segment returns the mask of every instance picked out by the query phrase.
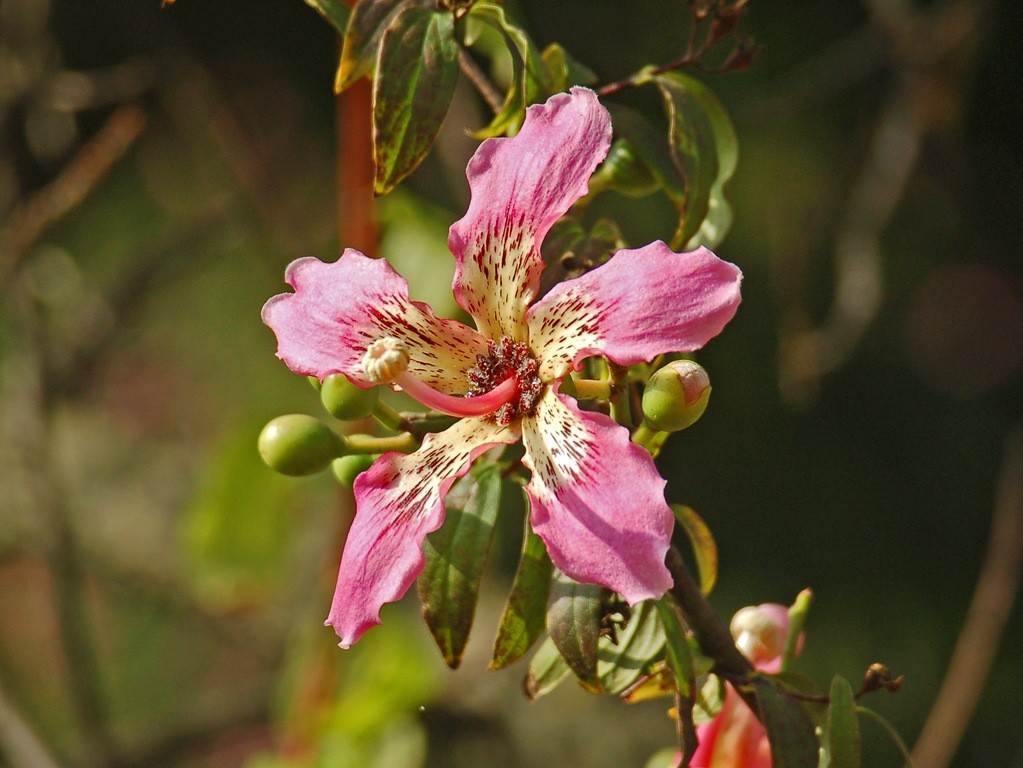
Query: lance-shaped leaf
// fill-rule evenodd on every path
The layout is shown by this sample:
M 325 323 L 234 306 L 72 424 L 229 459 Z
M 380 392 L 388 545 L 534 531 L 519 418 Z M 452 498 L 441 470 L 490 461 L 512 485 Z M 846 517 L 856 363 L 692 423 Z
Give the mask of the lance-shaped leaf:
M 695 686 L 695 670 L 691 647 L 685 635 L 679 615 L 671 598 L 666 596 L 655 602 L 666 640 L 666 649 L 665 658 L 675 680 L 675 715 L 680 749 L 682 753 L 681 765 L 688 766 L 698 741 L 695 730 L 693 693 Z
M 685 204 L 679 228 L 672 240 L 671 247 L 681 249 L 699 231 L 709 209 L 710 191 L 718 175 L 719 163 L 713 128 L 702 104 L 694 95 L 689 78 L 669 73 L 653 78 L 661 92 L 669 122 L 669 141 L 674 161 L 686 179 Z
M 726 110 L 713 92 L 700 81 L 674 71 L 661 77 L 676 82 L 685 94 L 685 99 L 677 104 L 683 110 L 682 116 L 692 120 L 697 118 L 697 109 L 702 118 L 698 125 L 708 125 L 712 134 L 717 168 L 709 188 L 706 213 L 697 231 L 685 245 L 684 250 L 692 250 L 701 245 L 713 249 L 723 240 L 729 229 L 732 221 L 732 210 L 724 194 L 725 185 L 732 178 L 738 163 L 738 141 L 734 127 Z
M 815 735 L 814 724 L 800 702 L 767 676 L 757 675 L 749 682 L 760 710 L 760 718 L 767 734 L 771 749 L 773 768 L 818 768 L 819 745 Z
M 450 13 L 411 6 L 401 10 L 384 32 L 380 45 L 375 79 L 373 137 L 376 171 L 374 190 L 376 194 L 385 194 L 415 169 L 426 156 L 440 129 L 452 98 L 458 75 L 458 50 L 454 35 L 454 22 Z
M 352 10 L 343 44 L 340 62 L 335 81 L 335 92 L 339 93 L 370 72 L 376 62 L 378 49 L 382 35 L 401 10 L 416 5 L 424 5 L 418 0 L 359 0 Z M 327 0 L 315 0 L 315 2 L 324 2 Z
M 625 628 L 618 632 L 617 638 L 601 637 L 598 646 L 598 673 L 603 691 L 613 695 L 621 694 L 636 682 L 640 676 L 651 669 L 655 661 L 661 658 L 665 643 L 665 636 L 657 615 L 657 609 L 652 601 L 644 601 L 634 608 Z
M 501 619 L 489 668 L 494 670 L 505 668 L 522 657 L 536 641 L 545 629 L 551 577 L 553 568 L 544 543 L 529 526 L 527 513 L 521 557 L 506 607 Z
M 855 701 L 851 685 L 843 678 L 835 675 L 830 688 L 830 704 L 828 709 L 826 750 L 830 768 L 860 768 L 860 733 Z
M 345 35 L 351 12 L 348 6 L 339 0 L 304 0 L 308 5 L 313 8 L 326 20 L 331 24 L 340 35 Z
M 477 2 L 469 13 L 470 22 L 486 24 L 499 32 L 507 44 L 513 67 L 513 76 L 503 107 L 487 127 L 473 134 L 477 138 L 481 139 L 513 133 L 521 125 L 527 105 L 538 102 L 553 92 L 550 73 L 542 55 L 525 32 L 508 20 L 502 7 L 491 2 Z
M 529 700 L 534 701 L 553 690 L 572 672 L 550 637 L 549 636 L 541 645 L 531 660 L 525 677 L 523 681 L 523 690 Z
M 677 613 L 669 598 L 665 597 L 655 602 L 666 640 L 666 660 L 675 678 L 680 694 L 687 697 L 691 695 L 695 674 L 692 652 Z
M 444 525 L 427 537 L 424 545 L 425 567 L 418 581 L 418 590 L 426 623 L 449 667 L 458 668 L 471 629 L 478 598 L 481 576 L 489 550 L 500 503 L 502 481 L 499 466 L 484 465 L 455 482 L 445 498 L 446 516 Z
M 716 581 L 718 562 L 718 554 L 715 541 L 709 529 L 703 520 L 694 510 L 687 506 L 673 503 L 671 506 L 676 518 L 689 540 L 693 550 L 700 580 L 701 591 L 706 595 L 710 593 Z
M 597 675 L 597 653 L 600 630 L 601 606 L 601 587 L 577 582 L 557 571 L 551 587 L 551 599 L 547 617 L 548 633 L 562 657 L 584 686 L 595 691 L 600 689 L 599 679 Z

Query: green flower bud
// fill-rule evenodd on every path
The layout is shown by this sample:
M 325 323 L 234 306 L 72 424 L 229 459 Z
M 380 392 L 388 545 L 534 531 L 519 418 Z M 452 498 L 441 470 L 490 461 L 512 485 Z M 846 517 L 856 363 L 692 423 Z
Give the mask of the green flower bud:
M 642 399 L 642 407 L 645 420 L 651 428 L 665 432 L 679 431 L 692 425 L 702 416 L 707 406 L 711 390 L 708 374 L 704 368 L 691 360 L 677 360 L 658 370 L 648 381 Z
M 321 401 L 328 412 L 337 419 L 348 421 L 352 421 L 364 418 L 371 414 L 379 399 L 379 388 L 362 389 L 353 383 L 343 374 L 338 373 L 326 376 L 321 385 L 320 392 Z
M 343 485 L 347 487 L 352 487 L 356 477 L 371 466 L 375 459 L 374 455 L 366 454 L 357 454 L 355 455 L 345 456 L 335 459 L 331 465 L 332 471 L 337 480 Z
M 275 418 L 264 427 L 258 438 L 258 450 L 265 463 L 279 473 L 292 476 L 310 475 L 325 469 L 333 459 L 341 455 L 345 449 L 344 440 L 326 425 L 311 416 L 299 414 L 292 414 Z

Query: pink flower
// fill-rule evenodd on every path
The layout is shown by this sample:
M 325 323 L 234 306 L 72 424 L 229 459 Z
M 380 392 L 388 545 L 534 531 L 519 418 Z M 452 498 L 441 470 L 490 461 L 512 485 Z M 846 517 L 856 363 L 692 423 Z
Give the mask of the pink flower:
M 401 598 L 423 568 L 422 540 L 443 523 L 445 493 L 476 457 L 494 446 L 523 440 L 533 529 L 542 537 L 555 564 L 573 579 L 611 587 L 632 603 L 663 594 L 671 581 L 663 562 L 674 518 L 663 497 L 664 482 L 646 451 L 630 442 L 628 431 L 602 414 L 580 411 L 573 399 L 557 392 L 560 382 L 587 357 L 601 354 L 624 366 L 667 352 L 695 350 L 721 331 L 739 306 L 740 271 L 705 249 L 678 255 L 661 242 L 615 254 L 607 263 L 536 300 L 543 263 L 538 248 L 552 224 L 587 190 L 587 180 L 609 149 L 610 118 L 592 91 L 577 88 L 530 109 L 517 136 L 483 141 L 467 168 L 472 200 L 465 216 L 451 227 L 448 244 L 456 259 L 453 296 L 475 321 L 476 329 L 434 315 L 427 305 L 410 300 L 407 283 L 386 264 L 349 249 L 333 264 L 306 257 L 290 264 L 285 279 L 296 290 L 269 299 L 262 316 L 278 337 L 278 354 L 294 372 L 321 378 L 339 371 L 363 388 L 386 382 L 433 408 L 464 418 L 443 432 L 427 436 L 416 453 L 384 455 L 355 481 L 357 512 L 343 554 L 329 620 L 346 648 L 378 621 L 381 605 Z
M 711 721 L 697 727 L 699 745 L 690 763 L 690 768 L 772 768 L 770 747 L 765 730 L 755 715 L 740 698 L 733 688 L 729 685 L 721 711 Z M 788 608 L 777 604 L 763 604 L 756 607 L 743 608 L 733 617 L 731 630 L 737 645 L 753 663 L 757 670 L 770 673 L 777 672 L 789 625 Z

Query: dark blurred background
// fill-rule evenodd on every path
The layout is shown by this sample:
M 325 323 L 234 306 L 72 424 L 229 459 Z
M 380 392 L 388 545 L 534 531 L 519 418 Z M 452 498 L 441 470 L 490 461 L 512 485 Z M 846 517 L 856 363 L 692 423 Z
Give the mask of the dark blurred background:
M 314 391 L 279 362 L 258 309 L 283 288 L 284 267 L 299 255 L 335 256 L 352 222 L 338 221 L 337 185 L 358 172 L 335 163 L 338 133 L 364 131 L 368 116 L 332 96 L 338 42 L 330 26 L 303 2 L 179 1 L 161 10 L 158 0 L 0 0 L 0 407 L 0 765 L 20 766 L 638 766 L 675 737 L 663 700 L 629 707 L 567 685 L 533 705 L 518 692 L 524 666 L 487 673 L 488 651 L 519 542 L 508 524 L 461 671 L 446 671 L 410 600 L 385 610 L 385 623 L 346 653 L 324 627 L 348 498 L 326 478 L 289 481 L 259 463 L 254 438 L 267 419 L 290 410 L 321 415 Z M 714 381 L 713 404 L 699 424 L 670 442 L 660 460 L 670 500 L 690 504 L 709 522 L 721 550 L 721 576 L 711 600 L 725 618 L 747 603 L 790 602 L 804 586 L 816 592 L 800 669 L 825 687 L 836 672 L 854 681 L 876 660 L 907 676 L 904 690 L 868 699 L 913 745 L 936 698 L 983 567 L 1002 486 L 1021 461 L 1010 447 L 1023 412 L 1023 270 L 1020 263 L 1023 101 L 1017 5 L 980 0 L 750 2 L 741 27 L 762 49 L 749 72 L 704 77 L 734 116 L 741 160 L 730 188 L 736 223 L 718 253 L 745 271 L 744 302 L 734 322 L 699 356 Z M 464 163 L 475 145 L 464 133 L 487 122 L 483 107 L 466 87 L 458 93 L 439 147 L 425 166 L 377 207 L 381 250 L 441 314 L 453 314 L 445 230 L 465 209 Z M 606 83 L 680 54 L 689 14 L 679 0 L 521 0 L 508 6 L 540 46 L 559 41 Z M 1013 611 L 953 766 L 1023 768 L 1017 691 L 1023 676 L 1023 617 Z M 672 234 L 671 209 L 664 200 L 608 197 L 600 202 L 636 244 Z M 865 720 L 865 766 L 900 766 L 901 758 L 879 727 Z M 996 626 L 1016 587 L 1009 564 L 985 626 Z M 637 91 L 615 99 L 657 116 L 656 95 Z M 983 677 L 982 652 L 971 657 L 961 678 Z

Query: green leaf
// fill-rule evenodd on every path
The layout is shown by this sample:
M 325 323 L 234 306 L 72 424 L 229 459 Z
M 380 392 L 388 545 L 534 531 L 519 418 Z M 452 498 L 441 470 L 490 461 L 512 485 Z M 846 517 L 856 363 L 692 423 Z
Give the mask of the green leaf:
M 666 640 L 666 661 L 674 676 L 679 693 L 683 697 L 690 697 L 694 687 L 695 674 L 691 648 L 688 642 L 674 605 L 667 596 L 655 602 Z
M 751 686 L 760 709 L 761 720 L 767 733 L 772 755 L 772 768 L 817 768 L 819 747 L 813 723 L 800 702 L 767 676 L 759 675 L 751 680 Z
M 609 104 L 608 108 L 612 115 L 615 134 L 627 139 L 629 148 L 654 178 L 658 187 L 662 190 L 679 213 L 680 218 L 684 216 L 687 202 L 687 180 L 681 168 L 676 162 L 667 138 L 650 123 L 645 117 L 630 109 L 621 105 Z M 596 176 L 602 175 L 599 168 Z
M 696 725 L 711 721 L 722 710 L 727 692 L 727 685 L 718 675 L 709 674 L 699 693 L 695 702 L 694 721 Z
M 351 11 L 341 0 L 305 0 L 306 3 L 314 9 L 335 28 L 340 35 L 345 35 Z
M 800 639 L 813 599 L 813 593 L 809 588 L 805 588 L 797 596 L 793 604 L 788 611 L 790 619 L 790 623 L 783 650 L 779 669 L 783 672 L 790 670 L 793 665 L 800 645 Z
M 547 616 L 548 631 L 553 642 L 569 667 L 586 687 L 596 691 L 600 685 L 597 673 L 597 653 L 600 630 L 601 608 L 601 587 L 577 582 L 561 573 L 556 571 L 551 590 L 551 601 Z
M 671 507 L 677 520 L 686 534 L 693 549 L 700 581 L 701 590 L 705 595 L 709 595 L 716 581 L 718 565 L 718 554 L 715 541 L 709 529 L 703 520 L 694 510 L 687 506 L 673 503 Z
M 512 82 L 502 108 L 489 125 L 472 135 L 480 139 L 514 133 L 523 122 L 526 106 L 542 100 L 553 92 L 550 73 L 547 64 L 526 33 L 508 20 L 502 7 L 491 2 L 478 2 L 472 8 L 469 15 L 471 21 L 484 23 L 499 32 L 505 41 L 512 59 L 513 71 Z
M 521 658 L 543 633 L 546 625 L 547 604 L 553 567 L 543 542 L 530 528 L 527 515 L 521 556 L 507 604 L 501 619 L 489 668 L 495 670 L 504 668 Z
M 707 213 L 697 232 L 685 247 L 687 251 L 702 245 L 713 249 L 723 240 L 729 229 L 732 221 L 732 210 L 724 195 L 724 188 L 733 175 L 738 163 L 738 139 L 729 115 L 715 94 L 702 82 L 678 72 L 664 75 L 683 84 L 690 97 L 700 106 L 712 130 L 717 161 L 717 172 L 709 190 Z
M 552 639 L 548 637 L 541 645 L 531 660 L 523 684 L 524 693 L 530 700 L 534 701 L 553 690 L 570 674 L 571 670 L 558 650 Z
M 643 673 L 650 670 L 654 662 L 660 658 L 665 645 L 665 635 L 657 616 L 656 606 L 649 600 L 634 606 L 625 629 L 618 633 L 617 642 L 611 637 L 601 637 L 598 644 L 598 673 L 603 691 L 613 695 L 621 694 L 636 682 Z
M 490 547 L 500 502 L 502 481 L 499 466 L 482 464 L 454 483 L 445 500 L 446 518 L 441 528 L 428 536 L 424 545 L 425 567 L 418 580 L 418 590 L 426 623 L 449 667 L 458 668 L 468 639 L 475 613 L 482 573 Z
M 690 78 L 676 77 L 674 72 L 655 76 L 654 80 L 661 92 L 669 122 L 669 140 L 674 162 L 686 178 L 686 196 L 679 227 L 671 242 L 672 248 L 681 249 L 696 235 L 709 209 L 710 190 L 718 174 L 719 166 L 713 128 L 702 105 L 694 96 L 693 89 L 689 86 Z
M 577 85 L 588 86 L 596 83 L 598 78 L 594 72 L 576 60 L 558 43 L 551 43 L 541 54 L 542 59 L 546 66 L 549 73 L 551 92 L 556 93 L 566 91 L 571 87 Z
M 856 704 L 851 686 L 844 678 L 835 675 L 830 688 L 830 702 L 827 719 L 827 737 L 826 744 L 831 768 L 860 768 L 860 736 L 858 718 L 855 711 Z
M 414 0 L 359 0 L 351 11 L 351 17 L 344 40 L 339 67 L 335 81 L 335 92 L 340 93 L 359 79 L 371 71 L 376 61 L 379 45 L 382 35 L 401 10 L 414 5 L 422 5 Z
M 454 24 L 451 14 L 415 7 L 409 7 L 401 11 L 384 33 L 381 41 L 374 95 L 374 158 L 376 166 L 374 192 L 379 195 L 389 191 L 416 168 L 425 157 L 439 132 L 452 97 L 458 76 L 458 50 L 454 35 Z

